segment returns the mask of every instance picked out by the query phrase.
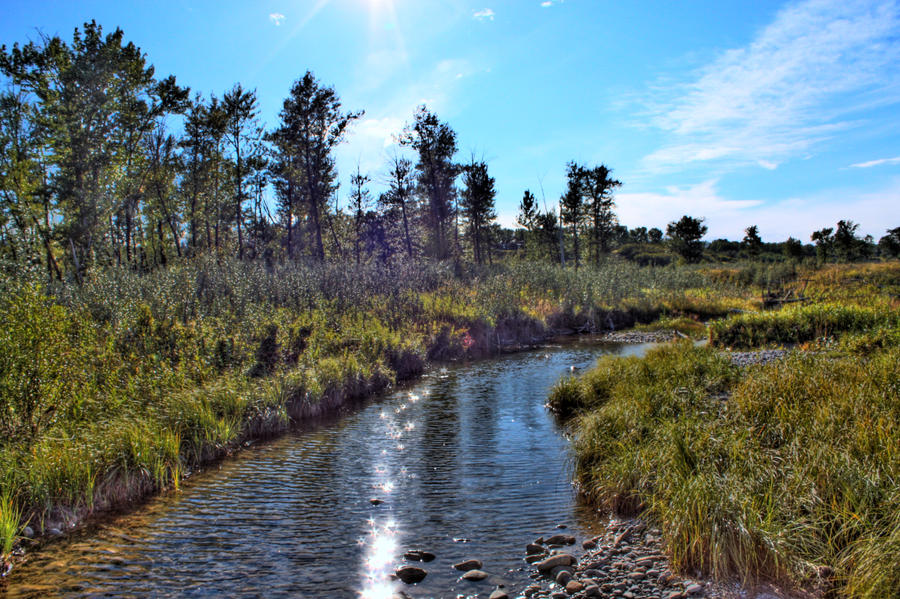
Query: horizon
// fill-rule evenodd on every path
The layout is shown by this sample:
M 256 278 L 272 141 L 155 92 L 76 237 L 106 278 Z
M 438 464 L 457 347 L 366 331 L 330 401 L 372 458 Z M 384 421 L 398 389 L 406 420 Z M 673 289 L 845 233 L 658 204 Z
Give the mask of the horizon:
M 602 4 L 575 0 L 416 3 L 409 0 L 321 0 L 299 3 L 269 2 L 259 7 L 233 3 L 161 3 L 121 6 L 108 2 L 5 2 L 0 42 L 8 47 L 47 35 L 70 41 L 73 30 L 94 18 L 107 34 L 118 28 L 143 52 L 159 78 L 172 74 L 195 93 L 220 96 L 236 82 L 258 93 L 261 123 L 270 130 L 292 83 L 310 69 L 323 84 L 334 87 L 346 110 L 366 110 L 337 152 L 341 203 L 345 207 L 350 177 L 357 164 L 377 182 L 390 151 L 402 152 L 394 138 L 423 103 L 457 132 L 460 162 L 471 155 L 483 157 L 496 181 L 498 222 L 512 227 L 522 194 L 529 188 L 549 209 L 565 188 L 565 166 L 568 161 L 608 166 L 623 185 L 615 195 L 620 222 L 628 227 L 664 227 L 684 214 L 704 218 L 709 231 L 704 239 L 740 239 L 746 226 L 756 225 L 764 242 L 779 242 L 790 236 L 809 244 L 811 232 L 850 219 L 877 241 L 900 215 L 900 119 L 898 113 L 900 6 L 895 2 L 763 2 L 748 8 L 737 3 L 709 6 L 696 2 L 674 6 Z

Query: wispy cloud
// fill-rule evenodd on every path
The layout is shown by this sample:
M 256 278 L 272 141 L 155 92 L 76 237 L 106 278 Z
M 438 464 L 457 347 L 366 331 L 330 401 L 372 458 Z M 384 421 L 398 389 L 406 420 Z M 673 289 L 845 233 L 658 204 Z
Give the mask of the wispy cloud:
M 478 11 L 473 12 L 473 18 L 482 21 L 487 20 L 494 21 L 495 14 L 493 10 L 489 8 L 485 8 Z
M 701 161 L 729 161 L 740 164 L 756 164 L 764 168 L 812 150 L 816 144 L 860 125 L 860 119 L 872 108 L 900 102 L 900 88 L 894 75 L 900 63 L 900 44 L 896 42 L 900 27 L 900 9 L 896 1 L 856 0 L 809 0 L 781 10 L 770 25 L 761 30 L 748 46 L 727 51 L 707 66 L 694 73 L 693 81 L 659 89 L 651 102 L 650 123 L 667 134 L 666 143 L 644 158 L 646 166 L 662 171 Z
M 860 163 L 850 165 L 851 168 L 870 168 L 876 166 L 888 164 L 889 165 L 900 164 L 900 157 L 890 158 L 878 159 Z
M 272 23 L 276 26 L 280 26 L 285 19 L 285 15 L 277 12 L 269 13 L 269 18 Z
M 540 3 L 540 7 L 548 8 L 556 4 L 559 4 L 565 1 L 563 0 L 546 0 Z

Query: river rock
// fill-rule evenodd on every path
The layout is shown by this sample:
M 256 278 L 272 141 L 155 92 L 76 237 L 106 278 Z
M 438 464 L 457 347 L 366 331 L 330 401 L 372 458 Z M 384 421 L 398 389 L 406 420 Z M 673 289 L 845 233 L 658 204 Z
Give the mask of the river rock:
M 25 526 L 23 530 L 22 531 L 22 536 L 28 539 L 30 539 L 34 538 L 35 534 L 34 530 L 29 526 Z
M 572 580 L 572 574 L 567 570 L 563 570 L 557 573 L 555 578 L 556 582 L 562 586 L 565 586 L 568 582 Z
M 570 594 L 574 594 L 579 592 L 583 590 L 584 586 L 582 583 L 576 580 L 570 580 L 565 586 L 566 592 Z
M 509 599 L 509 595 L 504 591 L 500 589 L 495 589 L 491 594 L 488 599 Z
M 427 571 L 419 567 L 406 565 L 399 568 L 395 572 L 398 578 L 405 583 L 410 584 L 414 584 L 423 580 L 427 575 Z
M 421 550 L 410 550 L 405 553 L 404 556 L 405 559 L 413 561 L 421 561 L 428 562 L 432 561 L 436 558 L 435 554 L 427 551 Z
M 550 537 L 545 541 L 549 545 L 571 545 L 575 543 L 575 537 L 571 535 L 559 534 Z
M 547 554 L 544 553 L 540 554 L 528 555 L 525 557 L 525 561 L 530 564 L 532 564 L 542 560 Z
M 378 498 L 372 498 L 369 500 L 370 504 L 371 504 L 376 506 L 381 504 L 385 502 L 384 501 Z
M 702 585 L 695 583 L 686 587 L 684 592 L 688 595 L 697 595 L 701 593 L 703 589 Z
M 469 571 L 479 569 L 483 566 L 482 561 L 477 559 L 469 559 L 462 562 L 453 565 L 454 569 L 462 571 Z
M 596 585 L 587 585 L 584 589 L 584 593 L 586 597 L 601 597 L 601 592 L 600 587 Z
M 597 545 L 596 541 L 595 541 L 591 539 L 583 541 L 582 545 L 583 549 L 587 550 L 596 549 Z
M 548 572 L 559 566 L 570 566 L 576 564 L 577 562 L 576 558 L 569 554 L 562 553 L 560 554 L 553 555 L 537 563 L 536 566 L 539 572 L 544 573 Z
M 531 543 L 526 546 L 526 555 L 532 555 L 544 553 L 547 551 L 542 545 Z
M 488 577 L 487 573 L 481 570 L 477 569 L 472 569 L 465 572 L 462 576 L 463 579 L 473 581 L 479 581 L 483 580 Z

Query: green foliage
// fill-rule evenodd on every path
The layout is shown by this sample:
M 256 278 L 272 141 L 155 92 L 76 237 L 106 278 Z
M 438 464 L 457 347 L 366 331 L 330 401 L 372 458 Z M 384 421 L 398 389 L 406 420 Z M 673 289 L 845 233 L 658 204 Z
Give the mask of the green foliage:
M 703 224 L 704 218 L 696 218 L 685 215 L 679 221 L 668 223 L 666 233 L 670 239 L 670 245 L 673 251 L 680 255 L 686 262 L 691 263 L 698 262 L 702 256 L 703 246 L 701 239 L 709 229 Z

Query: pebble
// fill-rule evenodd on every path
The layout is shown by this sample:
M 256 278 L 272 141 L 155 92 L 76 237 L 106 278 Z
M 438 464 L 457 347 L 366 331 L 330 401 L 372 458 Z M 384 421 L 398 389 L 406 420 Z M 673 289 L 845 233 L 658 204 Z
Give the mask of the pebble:
M 579 592 L 583 590 L 584 586 L 582 583 L 576 580 L 570 580 L 565 586 L 566 592 L 570 594 L 574 594 Z
M 472 569 L 467 571 L 462 575 L 462 579 L 473 581 L 479 581 L 483 580 L 488 577 L 487 573 L 481 570 L 477 569 Z
M 550 537 L 545 541 L 549 545 L 571 545 L 575 543 L 575 537 L 571 535 L 562 534 L 558 534 Z
M 729 352 L 728 354 L 733 365 L 743 367 L 755 364 L 764 364 L 784 357 L 789 352 L 786 350 L 759 350 L 761 351 L 739 352 Z
M 493 591 L 489 597 L 489 599 L 509 599 L 509 595 L 503 590 L 498 589 Z
M 462 571 L 468 571 L 473 570 L 480 569 L 483 565 L 482 561 L 477 559 L 470 559 L 453 565 L 454 569 Z
M 575 557 L 569 554 L 562 553 L 560 554 L 552 555 L 536 564 L 538 571 L 544 573 L 548 572 L 559 566 L 569 566 L 578 562 Z
M 703 589 L 702 585 L 695 583 L 686 587 L 684 592 L 688 595 L 696 595 L 701 593 Z
M 385 502 L 384 501 L 378 498 L 372 498 L 369 500 L 370 504 L 371 504 L 376 506 L 381 504 Z

